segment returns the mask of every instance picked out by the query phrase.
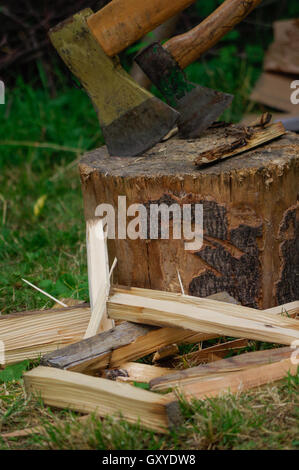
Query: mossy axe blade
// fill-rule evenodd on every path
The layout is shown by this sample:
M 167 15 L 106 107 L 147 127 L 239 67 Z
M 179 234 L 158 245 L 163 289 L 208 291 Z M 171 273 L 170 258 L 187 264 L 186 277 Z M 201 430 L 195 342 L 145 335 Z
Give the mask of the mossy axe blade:
M 92 101 L 98 115 L 99 120 L 110 155 L 119 156 L 133 156 L 141 154 L 161 140 L 173 127 L 180 114 L 138 85 L 122 68 L 117 58 L 111 58 L 107 56 L 89 29 L 86 20 L 93 13 L 91 9 L 85 9 L 51 29 L 49 33 L 51 41 L 61 57 L 73 74 L 77 77 Z

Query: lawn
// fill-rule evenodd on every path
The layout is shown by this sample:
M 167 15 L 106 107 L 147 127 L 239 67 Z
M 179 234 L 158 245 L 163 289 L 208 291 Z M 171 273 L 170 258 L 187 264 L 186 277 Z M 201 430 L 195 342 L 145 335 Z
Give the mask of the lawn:
M 87 97 L 82 90 L 62 84 L 54 97 L 50 96 L 43 69 L 39 66 L 42 87 L 35 87 L 18 79 L 14 88 L 6 91 L 6 105 L 0 107 L 0 311 L 3 316 L 16 311 L 51 308 L 53 302 L 24 284 L 22 278 L 29 280 L 56 297 L 88 300 L 88 284 L 86 263 L 84 215 L 77 164 L 83 152 L 103 144 L 103 140 L 96 116 Z M 168 436 L 159 436 L 123 422 L 116 421 L 114 417 L 103 420 L 91 417 L 85 421 L 79 420 L 77 415 L 66 410 L 58 411 L 45 407 L 37 397 L 25 397 L 20 371 L 34 365 L 27 363 L 0 373 L 0 433 L 41 425 L 42 431 L 26 438 L 0 439 L 0 449 L 187 449 L 248 449 L 259 448 L 289 449 L 299 447 L 298 418 L 298 392 L 299 376 L 287 378 L 276 386 L 269 386 L 255 392 L 186 404 L 181 402 L 185 420 L 184 425 Z M 225 40 L 217 56 L 190 67 L 187 71 L 189 78 L 211 87 L 236 94 L 233 107 L 223 115 L 226 120 L 238 121 L 244 113 L 255 109 L 248 99 L 253 83 L 259 75 L 263 53 L 261 47 L 246 45 L 246 54 L 237 60 L 233 36 Z

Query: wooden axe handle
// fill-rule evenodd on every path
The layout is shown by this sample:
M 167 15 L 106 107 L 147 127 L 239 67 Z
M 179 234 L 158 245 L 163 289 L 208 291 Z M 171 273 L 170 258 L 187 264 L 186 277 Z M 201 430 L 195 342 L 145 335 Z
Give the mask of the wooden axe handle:
M 107 55 L 111 57 L 117 54 L 139 39 L 147 33 L 151 31 L 171 17 L 191 5 L 196 0 L 113 0 L 103 8 L 89 17 L 87 21 L 89 28 Z
M 213 46 L 226 34 L 233 29 L 234 26 L 242 21 L 262 0 L 227 0 L 208 17 L 196 27 L 184 34 L 176 36 L 165 43 L 163 46 L 174 58 L 178 62 L 179 66 L 183 69 L 196 60 L 205 52 Z

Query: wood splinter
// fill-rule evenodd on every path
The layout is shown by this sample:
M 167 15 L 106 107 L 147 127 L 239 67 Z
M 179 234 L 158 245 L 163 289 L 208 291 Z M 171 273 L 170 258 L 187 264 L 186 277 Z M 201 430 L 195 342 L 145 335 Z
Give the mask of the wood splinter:
M 194 161 L 195 165 L 199 167 L 204 165 L 236 155 L 249 150 L 284 135 L 286 131 L 282 123 L 278 122 L 273 124 L 266 125 L 269 116 L 262 115 L 258 123 L 253 123 L 253 126 L 240 128 L 233 126 L 230 133 L 228 127 L 227 132 L 227 136 L 232 136 L 233 138 L 234 132 L 237 138 L 228 143 L 225 143 L 204 151 L 199 154 Z

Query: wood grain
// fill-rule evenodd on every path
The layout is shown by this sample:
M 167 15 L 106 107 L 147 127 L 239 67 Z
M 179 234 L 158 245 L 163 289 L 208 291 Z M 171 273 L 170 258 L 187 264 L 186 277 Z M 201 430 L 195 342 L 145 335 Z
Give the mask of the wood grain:
M 67 408 L 84 413 L 95 413 L 102 417 L 111 415 L 124 418 L 131 423 L 140 423 L 143 427 L 163 433 L 167 433 L 169 428 L 181 419 L 178 404 L 167 406 L 168 400 L 157 394 L 126 384 L 114 382 L 101 378 L 92 377 L 73 372 L 40 366 L 23 375 L 26 393 L 39 394 L 46 405 L 62 408 Z
M 150 381 L 150 386 L 152 390 L 160 391 L 169 389 L 181 384 L 183 385 L 197 382 L 202 378 L 207 378 L 227 374 L 234 372 L 238 373 L 243 370 L 250 368 L 278 362 L 285 359 L 289 359 L 294 349 L 289 347 L 280 348 L 250 352 L 224 359 L 208 364 L 204 364 L 183 370 L 174 371 L 170 374 Z
M 217 376 L 207 377 L 190 384 L 179 386 L 179 390 L 184 396 L 188 400 L 196 398 L 199 399 L 203 399 L 220 395 L 227 393 L 241 393 L 245 391 L 259 387 L 266 384 L 270 384 L 283 378 L 287 375 L 287 373 L 295 374 L 297 370 L 297 365 L 293 364 L 289 358 L 276 363 L 250 368 L 247 370 Z
M 261 3 L 261 0 L 249 0 L 245 2 L 238 0 L 226 0 L 223 4 L 218 7 L 212 14 L 196 27 L 187 33 L 174 37 L 162 46 L 173 56 L 180 66 L 183 69 L 196 60 L 205 52 L 215 45 L 223 36 L 233 29 L 233 27 L 239 23 L 257 6 Z
M 34 359 L 40 357 L 40 355 L 56 350 L 72 343 L 80 341 L 83 337 L 90 319 L 90 309 L 88 305 L 73 307 L 54 309 L 43 311 L 34 311 L 14 313 L 0 317 L 0 339 L 3 343 L 4 347 L 3 356 L 3 366 L 22 361 L 25 359 Z
M 253 129 L 251 134 L 247 136 L 244 130 L 244 136 L 235 140 L 234 139 L 228 144 L 225 139 L 223 143 L 216 147 L 212 147 L 208 150 L 206 150 L 198 155 L 194 161 L 195 165 L 199 167 L 214 162 L 243 153 L 280 137 L 286 133 L 286 131 L 282 123 L 278 121 L 278 123 L 271 124 L 263 128 L 252 129 L 247 127 L 247 131 Z
M 192 4 L 195 0 L 165 0 L 114 0 L 100 10 L 89 17 L 87 21 L 89 27 L 103 49 L 108 56 L 114 56 L 135 42 L 147 33 L 151 31 L 171 17 L 175 15 Z
M 110 318 L 160 326 L 174 326 L 203 333 L 207 333 L 251 339 L 289 345 L 294 341 L 299 339 L 299 323 L 295 320 L 270 314 L 266 312 L 235 305 L 228 304 L 207 299 L 195 299 L 189 296 L 179 298 L 175 301 L 157 299 L 137 296 L 124 289 L 123 293 L 116 293 L 111 296 L 108 302 L 108 314 Z

